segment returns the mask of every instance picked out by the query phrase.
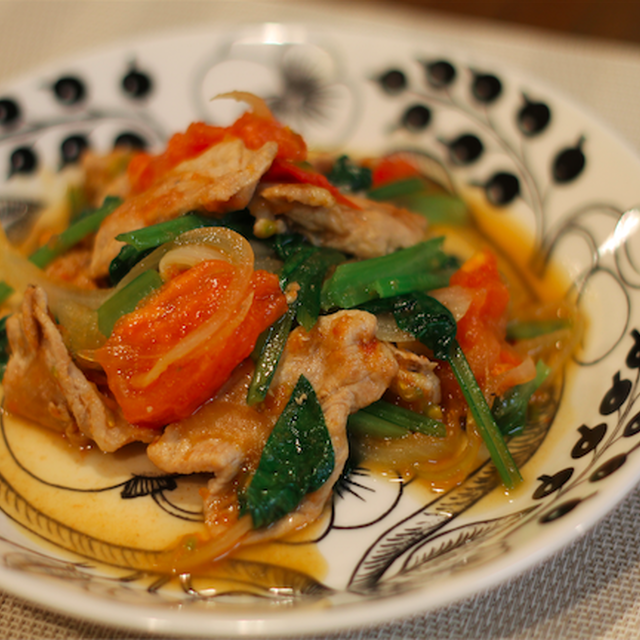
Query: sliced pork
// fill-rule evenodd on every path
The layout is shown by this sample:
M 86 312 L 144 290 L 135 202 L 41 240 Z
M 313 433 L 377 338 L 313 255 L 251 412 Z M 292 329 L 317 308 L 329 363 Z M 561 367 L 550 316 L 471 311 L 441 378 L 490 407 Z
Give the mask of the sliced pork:
M 3 381 L 5 408 L 16 414 L 63 433 L 74 443 L 84 446 L 94 441 L 102 451 L 112 452 L 134 441 L 150 442 L 156 434 L 153 430 L 134 427 L 124 420 L 117 405 L 101 393 L 72 360 L 58 327 L 49 314 L 46 295 L 41 288 L 31 287 L 26 290 L 20 311 L 8 318 L 6 326 L 11 353 Z
M 403 209 L 384 203 L 353 196 L 349 198 L 357 208 L 338 202 L 330 192 L 324 188 L 308 184 L 274 184 L 261 186 L 250 206 L 250 210 L 258 219 L 268 212 L 272 215 L 285 217 L 290 228 L 303 234 L 313 244 L 335 248 L 361 258 L 370 258 L 382 256 L 401 248 L 406 248 L 424 240 L 427 226 L 426 218 Z
M 147 190 L 137 195 L 130 196 L 126 201 L 104 220 L 96 236 L 90 272 L 93 279 L 107 276 L 109 263 L 117 256 L 123 244 L 115 238 L 119 234 L 175 218 L 192 210 L 204 210 L 214 215 L 221 215 L 229 211 L 242 209 L 248 205 L 260 178 L 270 166 L 277 152 L 278 146 L 276 142 L 267 142 L 258 150 L 249 150 L 239 138 L 230 138 L 213 146 L 197 157 L 181 162 Z
M 205 505 L 205 518 L 212 536 L 219 535 L 237 519 L 236 483 L 243 474 L 250 474 L 257 467 L 264 444 L 300 375 L 304 375 L 313 386 L 323 411 L 335 453 L 335 468 L 331 477 L 321 489 L 307 496 L 295 511 L 266 530 L 251 532 L 245 542 L 254 542 L 260 539 L 278 537 L 289 531 L 299 528 L 317 519 L 328 502 L 333 487 L 342 471 L 348 455 L 346 424 L 350 414 L 380 398 L 398 371 L 398 364 L 390 348 L 375 338 L 376 320 L 373 315 L 360 311 L 343 311 L 320 318 L 310 333 L 299 327 L 291 333 L 272 386 L 269 398 L 258 408 L 247 407 L 245 399 L 252 369 L 241 369 L 230 384 L 213 400 L 188 419 L 166 428 L 164 434 L 148 447 L 148 455 L 157 466 L 169 473 L 213 472 L 216 476 L 209 482 Z

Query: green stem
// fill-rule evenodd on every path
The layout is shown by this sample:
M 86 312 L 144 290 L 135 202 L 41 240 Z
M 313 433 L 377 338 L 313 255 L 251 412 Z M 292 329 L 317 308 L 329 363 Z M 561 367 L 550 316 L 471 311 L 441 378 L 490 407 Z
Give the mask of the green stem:
M 140 228 L 130 232 L 120 234 L 115 238 L 118 240 L 132 246 L 140 252 L 155 248 L 160 245 L 173 240 L 183 233 L 195 229 L 216 224 L 215 220 L 211 218 L 207 218 L 194 214 L 188 214 L 183 216 L 147 227 Z
M 348 427 L 351 432 L 358 435 L 384 439 L 389 438 L 395 439 L 405 437 L 408 433 L 407 429 L 401 427 L 375 415 L 374 415 L 361 410 L 348 417 Z
M 325 310 L 336 307 L 343 308 L 352 308 L 378 296 L 372 285 L 377 281 L 381 282 L 431 273 L 439 273 L 444 269 L 449 270 L 453 265 L 452 258 L 442 251 L 443 237 L 438 237 L 384 256 L 339 265 L 331 277 L 325 282 L 322 292 L 322 306 Z
M 425 188 L 425 183 L 420 177 L 414 177 L 395 181 L 372 189 L 367 194 L 370 199 L 378 201 L 383 201 L 424 192 Z
M 364 408 L 361 411 L 391 423 L 408 431 L 421 433 L 425 435 L 437 437 L 442 437 L 446 436 L 446 426 L 441 422 L 400 406 L 398 406 L 383 400 L 379 400 Z
M 156 270 L 150 270 L 142 273 L 137 277 L 105 301 L 98 309 L 98 326 L 102 334 L 109 338 L 116 323 L 120 317 L 135 310 L 140 301 L 162 285 L 163 280 Z
M 258 353 L 254 373 L 247 394 L 247 405 L 252 406 L 258 404 L 264 400 L 276 371 L 289 334 L 296 311 L 294 302 L 289 308 L 287 312 L 282 316 L 261 335 L 259 342 L 254 353 Z
M 492 415 L 486 400 L 477 382 L 469 364 L 457 340 L 452 340 L 448 360 L 465 398 L 481 435 L 505 487 L 512 489 L 522 481 L 522 477 L 502 435 Z

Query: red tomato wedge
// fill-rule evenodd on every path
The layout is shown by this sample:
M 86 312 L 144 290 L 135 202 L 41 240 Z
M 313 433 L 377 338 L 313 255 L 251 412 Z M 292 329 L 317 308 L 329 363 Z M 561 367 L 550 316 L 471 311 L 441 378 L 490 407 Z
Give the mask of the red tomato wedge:
M 493 395 L 502 395 L 513 383 L 506 374 L 520 366 L 524 361 L 506 340 L 506 330 L 507 314 L 510 294 L 500 275 L 496 258 L 492 252 L 483 251 L 470 258 L 450 279 L 450 286 L 458 285 L 465 288 L 471 296 L 471 302 L 467 311 L 457 322 L 457 339 L 485 396 L 491 405 Z M 458 383 L 449 365 L 441 362 L 437 367 L 442 386 L 443 404 L 448 421 L 454 425 L 466 414 L 467 406 Z
M 213 396 L 229 377 L 234 368 L 250 355 L 260 334 L 287 310 L 287 304 L 276 275 L 260 270 L 253 272 L 248 279 L 241 276 L 239 268 L 223 260 L 203 261 L 172 279 L 135 311 L 122 317 L 116 324 L 110 338 L 96 353 L 97 360 L 105 369 L 109 386 L 128 421 L 133 424 L 159 428 L 188 416 Z
M 375 188 L 391 183 L 410 178 L 418 177 L 422 174 L 416 165 L 401 155 L 392 155 L 381 159 L 376 165 L 372 172 L 372 187 Z
M 458 322 L 457 338 L 483 390 L 490 384 L 491 392 L 500 394 L 506 390 L 495 386 L 495 379 L 509 370 L 521 364 L 523 360 L 506 341 L 507 313 L 510 295 L 507 287 L 500 275 L 496 258 L 492 252 L 484 251 L 477 254 L 469 260 L 451 277 L 450 284 L 464 287 L 471 293 L 472 299 L 468 310 Z
M 308 184 L 320 187 L 329 191 L 339 203 L 344 204 L 352 208 L 358 209 L 361 208 L 340 192 L 338 188 L 331 184 L 325 176 L 311 168 L 302 167 L 288 160 L 284 159 L 276 158 L 269 169 L 262 178 L 262 182 L 287 183 L 295 183 Z
M 275 141 L 278 145 L 278 158 L 296 161 L 304 161 L 307 153 L 306 144 L 302 137 L 272 117 L 246 112 L 229 127 L 218 127 L 199 122 L 192 123 L 184 133 L 176 133 L 170 139 L 164 152 L 158 155 L 153 155 L 143 152 L 136 155 L 128 165 L 128 177 L 134 193 L 139 193 L 147 189 L 166 173 L 183 161 L 199 155 L 228 136 L 239 137 L 250 150 L 260 149 L 266 142 Z

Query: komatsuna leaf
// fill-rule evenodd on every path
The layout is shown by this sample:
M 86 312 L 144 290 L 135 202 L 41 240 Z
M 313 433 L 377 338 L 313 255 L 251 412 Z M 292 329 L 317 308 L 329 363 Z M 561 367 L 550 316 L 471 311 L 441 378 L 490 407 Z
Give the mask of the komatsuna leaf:
M 277 421 L 266 443 L 257 469 L 247 488 L 239 495 L 240 515 L 250 514 L 255 528 L 266 527 L 292 512 L 307 494 L 317 490 L 330 478 L 335 465 L 335 456 L 330 436 L 324 418 L 323 412 L 311 383 L 301 375 L 286 406 Z

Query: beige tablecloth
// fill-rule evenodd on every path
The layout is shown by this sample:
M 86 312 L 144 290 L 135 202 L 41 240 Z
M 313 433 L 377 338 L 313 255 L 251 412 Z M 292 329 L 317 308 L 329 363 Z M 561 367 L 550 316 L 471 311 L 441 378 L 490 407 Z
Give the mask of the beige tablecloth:
M 558 638 L 569 639 L 640 638 L 640 521 L 640 487 L 601 523 L 564 551 L 511 582 L 442 610 L 374 628 L 344 631 L 338 639 L 432 638 L 437 639 L 464 638 Z M 567 37 L 491 23 L 456 20 L 423 11 L 391 9 L 393 3 L 355 2 L 322 2 L 301 0 L 286 2 L 289 17 L 303 19 L 331 10 L 343 20 L 424 28 L 467 48 L 502 59 L 557 87 L 583 104 L 620 133 L 634 147 L 640 150 L 640 48 L 628 45 Z M 167 28 L 197 26 L 243 15 L 253 20 L 268 20 L 274 15 L 268 2 L 253 2 L 249 12 L 243 0 L 234 0 L 224 3 L 188 0 L 141 1 L 55 0 L 48 1 L 0 0 L 0 86 L 45 62 L 125 38 L 151 34 Z M 148 638 L 140 632 L 104 627 L 54 614 L 0 591 L 0 638 Z

